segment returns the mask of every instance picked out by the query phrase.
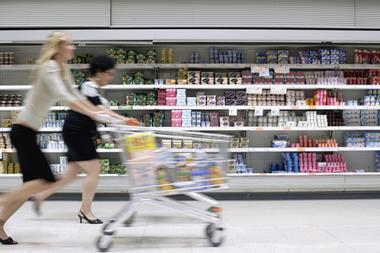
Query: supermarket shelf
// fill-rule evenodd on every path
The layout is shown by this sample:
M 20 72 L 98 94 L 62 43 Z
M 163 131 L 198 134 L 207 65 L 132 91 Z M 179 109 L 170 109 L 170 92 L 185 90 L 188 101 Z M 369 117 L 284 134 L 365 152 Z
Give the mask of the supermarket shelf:
M 380 110 L 380 106 L 167 106 L 161 105 L 163 106 L 111 106 L 111 110 L 127 111 L 125 110 L 228 110 L 232 109 L 241 110 L 253 110 L 257 108 L 264 110 L 277 110 L 275 109 L 282 110 Z
M 272 148 L 260 147 L 257 147 L 253 148 L 234 148 L 230 149 L 230 152 L 239 153 L 265 153 L 269 152 L 273 153 L 284 152 L 358 152 L 356 151 L 365 152 L 380 151 L 380 147 L 337 147 L 315 148 Z
M 16 107 L 0 107 L 0 111 L 18 111 L 22 110 L 23 107 L 22 106 L 18 106 Z M 52 111 L 66 111 L 70 109 L 69 107 L 65 106 L 53 106 L 49 109 Z
M 329 127 L 308 127 L 310 128 L 302 127 L 251 127 L 248 126 L 244 127 L 185 127 L 181 128 L 177 127 L 147 127 L 146 130 L 163 130 L 168 131 L 173 130 L 196 131 L 219 131 L 223 132 L 238 131 L 266 131 L 271 132 L 271 131 L 275 132 L 282 131 L 380 131 L 380 126 L 351 126 Z M 63 130 L 60 128 L 41 128 L 39 132 L 59 132 Z M 111 127 L 100 127 L 97 131 L 104 132 L 108 131 L 112 131 L 115 129 Z M 10 132 L 11 128 L 0 128 L 0 133 Z
M 100 153 L 118 153 L 122 152 L 122 149 L 97 149 L 97 152 Z M 67 152 L 67 150 L 57 149 L 42 149 L 42 152 L 46 153 L 50 153 L 54 154 L 55 153 L 60 154 L 58 153 L 63 153 Z M 16 153 L 16 150 L 14 149 L 2 149 L 1 151 L 4 153 Z
M 193 69 L 243 69 L 250 68 L 253 66 L 260 66 L 264 67 L 273 68 L 284 66 L 288 67 L 291 69 L 348 69 L 352 70 L 373 69 L 380 69 L 380 65 L 376 64 L 254 64 L 256 63 L 248 64 L 183 64 L 179 64 L 119 64 L 115 67 L 118 69 L 152 69 L 156 68 L 165 69 L 178 69 L 182 68 Z M 0 71 L 11 70 L 31 70 L 35 68 L 35 64 L 17 64 L 13 65 L 0 65 Z M 70 64 L 70 69 L 88 69 L 88 64 Z
M 275 87 L 282 87 L 286 89 L 309 90 L 322 89 L 345 90 L 375 90 L 380 89 L 380 85 L 316 85 L 318 84 L 300 85 L 295 84 L 293 85 L 204 85 L 193 85 L 189 84 L 183 85 L 143 85 L 145 84 L 136 85 L 112 84 L 101 88 L 101 89 L 106 90 L 141 90 L 164 89 L 175 88 L 182 89 L 209 90 L 245 90 L 253 87 L 257 87 L 263 89 L 271 89 Z M 0 85 L 0 91 L 27 91 L 33 87 L 30 85 Z
M 217 192 L 324 192 L 328 192 L 333 191 L 337 192 L 348 191 L 380 191 L 380 173 L 357 173 L 349 172 L 347 173 L 330 173 L 310 174 L 300 173 L 296 174 L 288 173 L 264 174 L 265 173 L 245 174 L 229 174 L 228 184 L 229 188 Z M 96 191 L 100 193 L 123 193 L 127 192 L 129 183 L 128 176 L 102 175 Z M 0 188 L 0 192 L 7 191 L 22 184 L 21 175 L 12 175 L 0 174 L 1 181 Z M 78 180 L 64 188 L 61 192 L 78 192 L 81 188 L 81 181 Z
M 336 147 L 330 148 L 332 147 L 326 148 L 281 148 L 259 147 L 255 147 L 253 148 L 229 148 L 228 150 L 232 153 L 271 153 L 294 152 L 369 152 L 380 151 L 380 147 Z M 117 148 L 113 149 L 97 149 L 97 153 L 121 153 L 123 149 Z M 201 149 L 169 149 L 169 151 L 179 153 L 190 153 L 197 152 Z M 42 151 L 45 153 L 64 153 L 68 150 L 53 149 L 43 149 Z M 206 148 L 200 150 L 203 152 L 212 153 L 216 153 L 220 151 L 218 148 Z M 15 149 L 3 149 L 2 152 L 5 153 L 16 153 Z
M 138 89 L 142 90 L 147 89 L 147 90 L 156 89 L 167 89 L 171 88 L 184 89 L 207 90 L 226 90 L 224 89 L 233 90 L 242 90 L 247 89 L 252 87 L 256 87 L 264 89 L 271 89 L 275 87 L 283 87 L 286 89 L 312 90 L 319 89 L 349 90 L 367 90 L 371 89 L 375 90 L 380 89 L 380 85 L 316 85 L 318 84 L 300 85 L 295 84 L 293 85 L 255 85 L 257 84 L 251 85 L 208 85 L 204 84 L 196 85 L 189 84 L 181 85 L 144 85 L 146 84 L 136 85 L 112 84 L 114 85 L 107 85 L 101 89 L 108 90 L 134 90 Z
M 267 131 L 269 132 L 274 131 L 274 132 L 281 131 L 380 131 L 380 126 L 349 126 L 327 127 L 254 127 L 247 126 L 243 127 L 185 127 L 181 128 L 177 127 L 149 127 L 146 129 L 155 130 L 167 130 L 169 131 L 173 129 L 176 130 L 182 129 L 188 131 L 227 131 L 225 132 L 232 131 L 254 131 L 252 132 Z
M 261 176 L 270 177 L 302 177 L 306 176 L 310 177 L 327 176 L 349 176 L 353 177 L 366 176 L 376 176 L 380 177 L 380 172 L 352 172 L 332 173 L 294 173 L 281 172 L 277 173 L 248 173 L 244 174 L 240 173 L 228 173 L 227 176 L 231 178 L 236 177 L 263 177 Z
M 241 110 L 253 110 L 257 108 L 261 108 L 263 110 L 318 110 L 380 110 L 380 106 L 111 106 L 110 109 L 118 111 L 124 111 L 139 110 L 143 111 L 150 110 L 228 110 L 232 109 Z M 49 109 L 52 111 L 66 111 L 70 109 L 69 107 L 65 106 L 54 106 Z M 19 111 L 24 107 L 0 107 L 0 111 Z

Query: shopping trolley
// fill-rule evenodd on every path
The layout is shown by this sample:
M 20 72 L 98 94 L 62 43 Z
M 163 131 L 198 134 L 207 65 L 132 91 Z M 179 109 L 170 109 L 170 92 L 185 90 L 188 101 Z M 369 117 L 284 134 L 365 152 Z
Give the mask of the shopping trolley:
M 121 125 L 113 125 L 113 133 L 118 143 L 123 147 L 122 158 L 128 172 L 130 200 L 127 205 L 114 215 L 103 227 L 100 235 L 95 242 L 97 247 L 102 253 L 107 251 L 112 247 L 114 234 L 118 228 L 132 225 L 138 210 L 138 206 L 142 204 L 150 204 L 181 213 L 207 223 L 205 234 L 212 246 L 216 247 L 221 245 L 224 240 L 224 228 L 221 217 L 221 209 L 215 200 L 201 193 L 228 187 L 226 176 L 229 158 L 228 150 L 231 137 L 225 135 L 176 130 L 163 130 L 159 128 L 151 129 Z M 204 203 L 208 206 L 203 209 L 194 206 L 189 202 L 185 203 L 169 198 L 169 195 L 183 194 L 193 199 Z M 178 146 L 174 150 L 171 145 Z

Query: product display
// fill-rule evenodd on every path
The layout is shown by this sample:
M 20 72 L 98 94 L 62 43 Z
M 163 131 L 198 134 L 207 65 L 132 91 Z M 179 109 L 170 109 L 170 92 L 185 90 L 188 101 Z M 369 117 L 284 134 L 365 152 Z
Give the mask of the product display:
M 93 55 L 89 54 L 85 54 L 87 55 L 81 56 L 79 55 L 74 57 L 73 59 L 69 60 L 69 64 L 89 64 L 91 60 L 93 57 Z
M 134 73 L 124 73 L 122 77 L 123 84 L 129 85 L 131 84 L 140 85 L 145 84 L 150 85 L 154 83 L 154 81 L 155 80 L 144 77 L 144 73 L 142 72 L 138 72 Z
M 355 49 L 354 54 L 354 63 L 357 64 L 379 64 L 380 62 L 380 52 L 379 50 L 361 49 Z
M 59 157 L 59 159 L 60 163 L 58 164 L 50 164 L 51 169 L 54 174 L 63 174 L 65 172 L 67 165 L 67 158 L 66 156 L 63 156 Z
M 81 85 L 82 84 L 88 80 L 89 76 L 88 72 L 78 71 L 72 71 L 73 76 L 75 84 L 77 85 Z
M 163 112 L 156 111 L 156 112 L 151 113 L 147 113 L 143 115 L 142 121 L 144 126 L 147 127 L 163 127 L 163 123 L 165 116 Z
M 234 148 L 248 148 L 249 146 L 250 141 L 249 138 L 245 137 L 235 137 L 233 138 L 232 138 L 231 142 L 231 146 L 229 147 Z
M 13 174 L 20 173 L 20 165 L 17 161 L 16 163 L 12 162 L 11 161 L 9 154 L 3 154 L 2 157 L 2 159 L 0 163 L 0 174 Z
M 142 64 L 152 64 L 156 63 L 156 54 L 154 50 L 150 50 L 145 53 L 145 54 L 135 52 L 137 51 L 129 50 L 130 51 L 120 48 L 114 48 L 116 49 L 111 49 L 107 50 L 107 54 L 111 57 L 114 58 L 117 64 L 126 64 L 124 63 L 131 64 L 135 64 L 133 63 Z
M 1 94 L 0 97 L 0 107 L 15 107 L 20 106 L 22 105 L 23 97 L 22 95 L 16 94 L 18 95 L 12 94 Z
M 346 53 L 344 50 L 336 49 L 321 48 L 316 50 L 309 50 L 299 51 L 299 56 L 290 56 L 289 50 L 285 50 L 281 49 L 279 50 L 261 51 L 256 53 L 256 63 L 261 64 L 314 64 L 341 64 L 346 62 Z
M 49 113 L 46 121 L 43 125 L 42 128 L 62 128 L 64 123 L 64 121 L 66 117 L 66 113 Z
M 234 154 L 233 156 L 233 160 L 230 161 L 228 171 L 231 173 L 245 174 L 249 173 L 253 173 L 253 168 L 249 168 L 245 163 L 243 158 L 243 154 Z
M 272 116 L 271 112 L 267 112 L 264 116 L 255 116 L 255 111 L 248 111 L 248 126 L 267 127 L 328 127 L 328 122 L 327 115 L 318 113 L 315 111 L 308 111 L 302 114 L 297 115 L 296 111 L 280 111 L 280 116 Z
M 66 147 L 64 143 L 63 138 L 61 133 L 51 133 L 49 134 L 41 134 L 37 135 L 37 142 L 39 145 L 41 149 L 56 150 L 62 150 L 66 149 Z
M 15 64 L 15 59 L 14 52 L 0 52 L 0 65 L 11 65 Z
M 380 152 L 375 152 L 380 146 L 380 109 L 380 92 L 375 85 L 380 85 L 380 70 L 376 64 L 380 64 L 380 51 L 373 45 L 343 43 L 340 49 L 337 44 L 290 44 L 230 43 L 173 43 L 133 44 L 119 41 L 119 46 L 103 45 L 79 46 L 74 57 L 69 63 L 75 84 L 80 85 L 88 79 L 87 65 L 93 56 L 104 51 L 117 62 L 114 85 L 102 90 L 102 94 L 110 101 L 111 108 L 118 112 L 128 112 L 128 116 L 135 117 L 146 127 L 194 131 L 231 135 L 229 173 L 313 173 L 370 172 L 380 172 Z M 215 165 L 199 166 L 197 159 L 206 160 L 201 154 L 193 154 L 204 148 L 215 149 L 220 146 L 193 139 L 177 140 L 163 137 L 158 140 L 157 161 L 167 161 L 163 166 L 153 171 L 155 181 L 163 184 L 176 181 L 187 183 L 192 180 L 210 178 Z M 20 80 L 34 66 L 1 66 L 0 84 L 4 86 L 0 95 L 1 119 L 0 147 L 3 151 L 3 161 L 0 168 L 0 173 L 17 173 L 17 155 L 6 153 L 13 148 L 9 139 L 9 132 L 19 109 L 6 107 L 21 107 L 28 88 L 20 85 L 32 85 L 26 80 Z M 38 136 L 38 143 L 52 162 L 52 171 L 58 174 L 64 172 L 67 158 L 56 155 L 66 149 L 60 131 L 63 126 L 67 107 L 62 107 L 49 114 Z M 126 174 L 125 166 L 118 165 L 116 149 L 120 148 L 117 142 L 99 137 L 95 140 L 97 148 L 101 149 L 102 174 Z M 25 53 L 21 49 L 24 45 L 5 45 L 0 55 L 0 65 L 11 65 L 16 62 L 34 64 L 38 55 L 35 45 L 30 44 Z M 99 132 L 111 130 L 112 124 L 107 124 Z M 162 190 L 181 188 L 180 184 L 160 189 Z M 167 154 L 170 152 L 188 152 L 178 155 Z M 177 169 L 177 173 L 170 172 L 168 167 Z M 290 177 L 288 188 L 294 187 Z M 205 186 L 200 183 L 195 186 L 201 188 Z M 368 110 L 364 110 L 358 106 L 366 106 Z M 240 39 L 231 35 L 231 40 Z M 68 106 L 60 102 L 58 106 Z M 359 169 L 356 164 L 363 164 Z M 340 153 L 329 152 L 335 150 Z
M 374 132 L 368 132 L 364 133 L 345 133 L 344 136 L 345 146 L 348 147 L 380 147 L 380 133 Z

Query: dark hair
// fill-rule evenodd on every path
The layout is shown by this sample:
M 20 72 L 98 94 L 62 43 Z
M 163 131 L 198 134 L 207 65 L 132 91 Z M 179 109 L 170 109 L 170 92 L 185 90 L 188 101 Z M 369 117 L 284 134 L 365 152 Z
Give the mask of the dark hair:
M 99 72 L 104 72 L 111 69 L 115 68 L 115 60 L 112 58 L 106 55 L 96 55 L 91 59 L 90 64 L 89 70 L 90 76 L 94 76 L 95 75 Z

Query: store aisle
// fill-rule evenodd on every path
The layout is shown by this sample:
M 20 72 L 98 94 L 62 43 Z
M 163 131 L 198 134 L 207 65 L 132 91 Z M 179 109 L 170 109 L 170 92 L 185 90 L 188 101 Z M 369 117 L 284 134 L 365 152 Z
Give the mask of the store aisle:
M 196 223 L 191 219 L 174 214 L 170 217 L 166 211 L 157 210 L 147 207 L 140 214 L 136 222 L 137 227 L 120 229 L 111 252 L 168 253 L 211 253 L 215 252 L 232 253 L 244 252 L 267 253 L 331 253 L 375 253 L 380 252 L 380 200 L 308 200 L 304 201 L 239 201 L 221 202 L 225 209 L 225 218 L 227 239 L 224 245 L 219 248 L 209 247 L 207 240 L 203 238 L 204 225 Z M 0 246 L 0 252 L 5 253 L 61 253 L 96 252 L 94 241 L 99 232 L 100 226 L 84 224 L 79 224 L 75 212 L 79 206 L 79 202 L 57 202 L 49 201 L 43 207 L 44 215 L 40 218 L 35 218 L 29 202 L 14 216 L 8 226 L 8 232 L 21 243 L 17 246 Z M 116 210 L 121 207 L 122 202 L 98 202 L 94 205 L 98 215 L 102 218 L 108 217 Z

